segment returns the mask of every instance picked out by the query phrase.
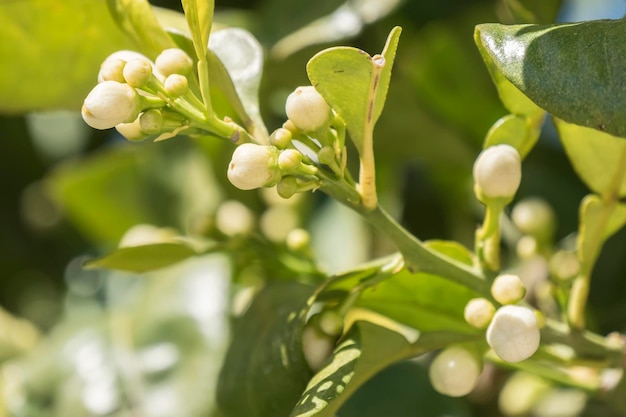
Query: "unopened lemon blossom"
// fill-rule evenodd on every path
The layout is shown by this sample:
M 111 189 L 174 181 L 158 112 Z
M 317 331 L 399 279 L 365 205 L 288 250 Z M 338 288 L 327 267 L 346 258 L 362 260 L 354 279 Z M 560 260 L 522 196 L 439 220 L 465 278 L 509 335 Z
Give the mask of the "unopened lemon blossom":
M 155 61 L 155 70 L 164 77 L 174 74 L 186 75 L 190 72 L 193 66 L 193 61 L 183 50 L 176 48 L 171 48 L 162 51 L 157 57 Z
M 279 181 L 281 177 L 281 173 L 278 164 L 279 150 L 272 146 L 266 146 L 249 143 L 245 143 L 237 147 L 234 152 L 230 163 L 228 169 L 227 175 L 230 182 L 236 187 L 242 190 L 249 190 L 272 185 Z
M 487 330 L 486 337 L 489 345 L 498 357 L 507 362 L 520 362 L 532 356 L 538 349 L 540 342 L 540 332 L 538 322 L 534 312 L 529 308 L 520 306 L 506 305 L 497 310 Z
M 124 82 L 123 73 L 123 69 L 126 63 L 135 59 L 149 59 L 145 56 L 137 52 L 129 50 L 121 50 L 113 53 L 106 58 L 102 63 L 97 78 L 99 83 L 107 80 L 112 81 Z
M 464 318 L 470 325 L 476 328 L 483 329 L 487 327 L 491 321 L 495 312 L 495 308 L 491 302 L 484 298 L 474 298 L 468 302 L 464 310 Z
M 141 110 L 141 100 L 136 90 L 129 85 L 113 81 L 104 81 L 95 86 L 86 98 L 83 105 L 81 113 L 83 118 L 87 124 L 96 129 L 106 129 L 114 127 L 121 123 L 129 123 L 135 121 Z
M 512 304 L 521 300 L 524 296 L 526 292 L 525 286 L 519 277 L 519 276 L 512 274 L 501 274 L 494 279 L 491 288 L 491 293 L 495 300 L 502 304 Z
M 478 200 L 502 198 L 511 200 L 519 188 L 521 180 L 521 159 L 517 150 L 509 145 L 503 144 L 489 147 L 482 151 L 476 159 L 473 169 L 474 182 Z
M 285 108 L 287 116 L 296 128 L 304 132 L 311 132 L 325 125 L 330 120 L 331 114 L 331 109 L 321 95 L 317 92 L 313 86 L 302 86 L 295 89 L 288 97 L 286 101 Z
M 430 366 L 429 371 L 429 375 L 432 386 L 440 393 L 453 397 L 458 397 L 466 395 L 472 391 L 481 372 L 481 367 L 475 356 L 465 348 L 458 346 L 451 346 L 439 353 Z

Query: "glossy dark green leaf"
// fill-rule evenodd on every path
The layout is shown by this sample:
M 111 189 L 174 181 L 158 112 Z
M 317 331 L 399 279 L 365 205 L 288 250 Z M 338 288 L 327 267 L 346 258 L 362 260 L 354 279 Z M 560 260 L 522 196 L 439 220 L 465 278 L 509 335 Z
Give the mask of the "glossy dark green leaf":
M 119 49 L 131 49 L 135 46 L 116 26 L 109 14 L 105 2 L 99 1 L 64 0 L 32 0 L 28 1 L 0 1 L 0 91 L 0 112 L 15 113 L 54 108 L 79 109 L 84 98 L 95 83 L 100 64 L 109 54 Z
M 593 129 L 572 124 L 556 119 L 555 122 L 562 142 L 566 152 L 577 174 L 589 188 L 601 196 L 616 195 L 620 197 L 626 196 L 626 141 L 606 133 Z
M 310 81 L 333 109 L 343 118 L 346 123 L 349 134 L 359 152 L 363 151 L 365 138 L 370 136 L 375 124 L 383 109 L 388 89 L 391 73 L 401 29 L 397 27 L 391 31 L 382 55 L 371 56 L 362 50 L 350 47 L 336 47 L 327 49 L 315 55 L 307 64 L 307 71 Z
M 102 257 L 88 261 L 85 265 L 88 268 L 103 268 L 126 271 L 136 273 L 142 273 L 166 267 L 182 261 L 188 258 L 199 254 L 199 252 L 186 243 L 182 242 L 170 242 L 120 248 Z
M 488 66 L 499 73 L 543 109 L 568 122 L 607 132 L 620 137 L 626 137 L 626 121 L 624 110 L 626 99 L 626 79 L 623 75 L 626 71 L 626 19 L 551 25 L 521 25 L 481 24 L 476 27 L 475 39 Z
M 146 0 L 107 0 L 112 15 L 118 24 L 131 39 L 139 46 L 139 50 L 151 59 L 155 59 L 164 49 L 177 47 L 175 43 L 159 23 L 148 1 Z
M 349 397 L 362 385 L 380 371 L 391 364 L 406 358 L 417 356 L 431 350 L 437 349 L 455 341 L 463 340 L 464 336 L 442 333 L 421 335 L 417 341 L 411 343 L 400 334 L 381 326 L 365 321 L 358 321 L 350 330 L 336 348 L 329 363 L 311 379 L 305 391 L 290 416 L 295 417 L 333 417 Z
M 312 374 L 305 360 L 302 350 L 301 336 L 307 313 L 313 301 L 314 288 L 296 283 L 268 285 L 258 294 L 250 307 L 236 325 L 235 332 L 221 372 L 218 387 L 218 401 L 222 414 L 226 417 L 287 417 L 298 400 Z

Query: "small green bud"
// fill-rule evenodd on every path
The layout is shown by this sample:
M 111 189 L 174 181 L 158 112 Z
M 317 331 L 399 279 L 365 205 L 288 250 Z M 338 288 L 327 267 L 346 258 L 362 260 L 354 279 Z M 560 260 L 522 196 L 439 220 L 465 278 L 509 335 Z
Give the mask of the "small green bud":
M 272 146 L 263 146 L 250 143 L 246 143 L 238 146 L 234 152 L 229 166 L 227 175 L 231 183 L 236 187 L 243 190 L 249 190 L 276 184 L 281 179 L 281 173 L 278 167 L 278 162 L 279 150 Z
M 165 79 L 164 84 L 164 88 L 167 93 L 168 94 L 173 97 L 179 97 L 184 95 L 189 91 L 188 79 L 184 75 L 176 74 L 171 74 Z
M 477 197 L 480 201 L 484 203 L 488 200 L 500 198 L 510 200 L 513 198 L 521 182 L 521 159 L 517 150 L 509 145 L 503 144 L 489 147 L 480 153 L 475 162 L 473 169 L 474 184 Z
M 288 149 L 281 151 L 278 160 L 278 165 L 280 169 L 286 173 L 291 173 L 297 170 L 302 162 L 302 154 L 298 151 L 294 149 Z
M 150 81 L 153 75 L 152 72 L 152 65 L 149 60 L 142 58 L 137 58 L 126 63 L 123 70 L 123 74 L 124 78 L 129 85 L 136 88 L 141 88 L 147 85 Z
M 288 118 L 292 121 L 296 128 L 304 132 L 311 132 L 320 128 L 329 122 L 331 117 L 331 110 L 329 106 L 313 86 L 303 86 L 298 88 L 288 96 L 285 106 L 285 110 Z
M 155 69 L 164 77 L 174 74 L 178 74 L 185 75 L 189 74 L 193 66 L 193 61 L 183 50 L 177 48 L 173 48 L 162 51 L 155 61 Z
M 87 96 L 82 107 L 82 116 L 87 124 L 96 129 L 106 129 L 114 127 L 121 123 L 129 123 L 136 119 L 141 109 L 141 103 L 138 94 L 134 88 L 127 84 L 123 84 L 115 81 L 104 81 L 95 86 Z
M 453 397 L 459 397 L 469 394 L 473 389 L 481 372 L 481 367 L 476 357 L 466 349 L 459 346 L 451 346 L 440 352 L 431 364 L 429 370 L 429 375 L 431 383 L 434 389 L 440 393 Z
M 270 143 L 280 149 L 285 149 L 291 143 L 292 139 L 292 133 L 290 130 L 283 128 L 278 128 L 270 135 L 269 139 Z
M 333 148 L 329 146 L 325 146 L 320 149 L 320 150 L 317 155 L 318 155 L 318 159 L 321 164 L 328 165 L 332 164 L 335 160 L 335 152 Z
M 147 134 L 151 135 L 160 134 L 162 129 L 163 123 L 163 117 L 161 111 L 156 109 L 151 109 L 141 114 L 139 118 L 141 130 Z
M 293 176 L 285 176 L 277 183 L 277 191 L 280 196 L 285 199 L 289 199 L 298 192 L 298 184 L 297 179 Z

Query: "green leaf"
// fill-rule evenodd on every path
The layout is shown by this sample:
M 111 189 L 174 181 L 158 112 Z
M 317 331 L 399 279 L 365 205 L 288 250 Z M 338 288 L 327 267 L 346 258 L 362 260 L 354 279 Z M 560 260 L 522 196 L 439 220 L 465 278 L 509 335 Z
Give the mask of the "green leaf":
M 539 138 L 541 130 L 540 124 L 534 123 L 532 118 L 519 115 L 512 114 L 503 117 L 496 121 L 487 133 L 483 146 L 485 148 L 500 144 L 507 144 L 517 149 L 522 159 L 529 153 L 536 143 Z M 543 121 L 543 117 L 539 119 Z
M 118 24 L 135 43 L 140 46 L 140 51 L 151 59 L 154 59 L 165 49 L 177 47 L 175 43 L 159 23 L 148 1 L 146 0 L 107 0 L 108 5 L 112 15 Z
M 212 24 L 214 8 L 214 1 L 210 0 L 182 0 L 182 4 L 189 27 L 191 31 L 193 41 L 196 54 L 199 59 L 205 56 L 208 44 Z
M 464 338 L 463 336 L 442 333 L 438 334 L 423 334 L 414 344 L 410 343 L 401 335 L 384 327 L 365 321 L 358 321 L 348 332 L 333 353 L 331 361 L 319 372 L 312 378 L 290 417 L 331 417 L 335 416 L 345 401 L 362 385 L 380 371 L 391 364 L 403 359 L 419 355 L 431 350 L 437 349 Z
M 439 240 L 431 240 L 424 242 L 425 246 L 438 252 L 448 257 L 470 266 L 475 266 L 477 263 L 474 255 L 471 251 L 461 244 L 455 241 Z
M 234 336 L 221 371 L 218 387 L 218 403 L 224 417 L 276 417 L 287 416 L 299 398 L 312 374 L 305 360 L 302 350 L 301 336 L 307 313 L 313 301 L 314 288 L 296 283 L 268 285 L 258 294 L 248 310 L 236 325 Z
M 36 1 L 0 1 L 0 88 L 0 113 L 16 113 L 53 108 L 80 109 L 83 100 L 96 81 L 96 75 L 102 61 L 111 53 L 119 49 L 133 49 L 133 45 L 116 26 L 109 14 L 104 2 L 98 1 L 66 0 L 60 2 L 56 0 L 40 0 Z
M 579 176 L 591 190 L 602 196 L 613 194 L 621 197 L 626 196 L 626 141 L 603 132 L 593 129 L 579 126 L 556 119 L 555 123 L 565 150 L 575 170 Z
M 141 273 L 151 271 L 172 265 L 191 257 L 201 253 L 185 242 L 179 242 L 168 242 L 120 248 L 102 257 L 91 260 L 85 263 L 85 267 L 90 268 L 103 268 L 126 271 L 136 273 Z
M 361 50 L 350 47 L 336 47 L 324 50 L 314 56 L 307 64 L 307 73 L 312 84 L 328 103 L 345 121 L 351 138 L 360 154 L 368 146 L 365 142 L 367 137 L 371 136 L 374 126 L 382 111 L 388 90 L 391 72 L 399 39 L 401 28 L 395 27 L 390 33 L 382 54 L 373 57 Z
M 561 0 L 503 0 L 502 4 L 506 11 L 509 13 L 516 23 L 542 23 L 546 24 L 553 23 L 557 17 L 561 4 Z
M 590 194 L 582 200 L 580 208 L 580 233 L 578 238 L 579 252 L 579 257 L 583 260 L 591 260 L 595 259 L 603 243 L 623 227 L 626 223 L 626 204 L 621 204 L 614 202 L 609 203 L 602 201 L 597 195 Z
M 626 100 L 626 80 L 623 76 L 626 69 L 626 19 L 550 25 L 519 25 L 483 24 L 476 27 L 475 39 L 488 66 L 503 76 L 543 109 L 565 121 L 607 132 L 620 137 L 626 137 L 626 119 L 624 115 L 624 104 Z

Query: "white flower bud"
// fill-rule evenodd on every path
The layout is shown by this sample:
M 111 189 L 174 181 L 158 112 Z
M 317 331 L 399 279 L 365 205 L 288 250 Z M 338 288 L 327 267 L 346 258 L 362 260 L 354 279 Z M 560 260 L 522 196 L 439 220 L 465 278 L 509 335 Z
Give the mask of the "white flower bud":
M 537 198 L 529 198 L 517 203 L 513 208 L 511 217 L 516 227 L 524 234 L 536 236 L 545 236 L 550 234 L 554 228 L 554 213 L 550 205 L 544 200 Z
M 517 275 L 509 274 L 503 274 L 496 277 L 493 282 L 491 288 L 491 293 L 495 300 L 502 304 L 512 304 L 516 303 L 522 299 L 526 292 L 525 285 Z
M 246 206 L 240 202 L 235 200 L 227 200 L 220 205 L 216 213 L 215 220 L 217 228 L 223 233 L 228 236 L 243 235 L 250 233 L 253 229 L 255 224 L 255 219 L 251 210 Z
M 472 391 L 481 372 L 481 368 L 479 362 L 473 354 L 464 348 L 457 346 L 452 346 L 439 353 L 430 366 L 429 373 L 430 380 L 432 385 L 435 390 L 445 395 L 453 397 L 460 397 L 468 394 Z
M 294 149 L 287 149 L 282 151 L 281 150 L 278 160 L 278 165 L 281 170 L 285 172 L 293 172 L 297 170 L 300 165 L 302 161 L 302 154 L 298 151 Z
M 283 128 L 278 128 L 270 135 L 269 140 L 271 144 L 279 148 L 279 149 L 283 149 L 287 147 L 291 143 L 292 139 L 292 133 L 290 130 Z
M 323 126 L 330 120 L 331 110 L 329 106 L 313 86 L 298 87 L 298 88 L 288 96 L 285 106 L 286 113 L 289 119 L 296 128 L 304 132 L 311 132 Z
M 150 80 L 152 76 L 152 64 L 147 58 L 137 58 L 127 62 L 123 69 L 123 76 L 125 80 L 130 86 L 138 88 L 144 87 Z
M 517 191 L 521 181 L 521 159 L 517 150 L 509 145 L 503 144 L 489 147 L 480 153 L 475 162 L 473 169 L 473 174 L 475 187 L 478 199 L 484 202 L 485 199 L 503 198 L 511 200 Z
M 492 319 L 495 312 L 495 308 L 491 302 L 484 298 L 474 298 L 468 302 L 464 310 L 464 319 L 472 326 L 479 329 L 483 329 L 487 327 Z
M 305 230 L 300 228 L 296 228 L 289 232 L 286 238 L 286 245 L 290 250 L 295 252 L 302 251 L 306 249 L 310 246 L 311 237 L 309 232 Z
M 184 95 L 189 91 L 188 79 L 184 75 L 176 74 L 171 74 L 165 79 L 164 84 L 164 88 L 167 93 L 168 94 L 173 97 L 179 97 Z
M 135 59 L 148 59 L 147 57 L 137 52 L 128 50 L 121 50 L 113 53 L 106 58 L 101 65 L 100 71 L 98 75 L 98 83 L 109 80 L 112 81 L 124 82 L 123 73 L 123 69 L 126 63 Z
M 172 74 L 176 74 L 187 75 L 191 70 L 193 65 L 193 61 L 183 50 L 176 48 L 173 48 L 162 51 L 155 61 L 155 68 L 162 76 L 166 77 Z
M 87 124 L 96 129 L 106 129 L 114 127 L 121 123 L 129 123 L 136 119 L 140 111 L 140 100 L 135 89 L 127 84 L 123 84 L 115 81 L 104 81 L 95 86 L 91 91 L 85 100 L 82 109 L 82 116 Z
M 486 337 L 488 343 L 498 357 L 507 362 L 520 362 L 532 356 L 538 349 L 540 342 L 540 331 L 536 316 L 532 310 L 527 307 L 508 305 L 502 307 L 497 310 L 493 319 L 487 330 Z
M 280 180 L 281 175 L 277 162 L 279 151 L 276 147 L 259 145 L 246 143 L 238 146 L 234 152 L 229 166 L 227 175 L 230 182 L 236 187 L 243 190 L 249 190 L 266 186 L 271 186 Z

